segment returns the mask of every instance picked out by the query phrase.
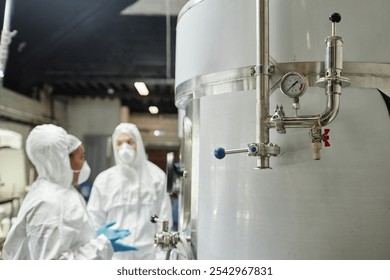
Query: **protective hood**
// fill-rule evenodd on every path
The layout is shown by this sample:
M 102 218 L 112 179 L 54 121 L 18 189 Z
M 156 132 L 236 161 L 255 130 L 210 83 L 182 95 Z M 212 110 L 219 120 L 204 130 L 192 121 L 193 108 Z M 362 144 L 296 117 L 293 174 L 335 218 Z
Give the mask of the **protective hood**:
M 134 161 L 131 164 L 131 166 L 137 168 L 137 169 L 141 168 L 147 158 L 142 138 L 140 133 L 138 129 L 135 124 L 129 123 L 120 123 L 116 128 L 112 136 L 112 140 L 114 153 L 115 163 L 122 166 L 124 164 L 119 160 L 118 155 L 118 153 L 116 149 L 116 143 L 117 139 L 120 134 L 125 133 L 129 135 L 134 137 L 136 141 L 136 153 Z
M 70 154 L 78 148 L 82 143 L 78 138 L 73 135 L 69 134 L 67 134 L 67 148 L 68 154 Z
M 67 133 L 63 128 L 50 124 L 46 124 L 37 126 L 31 131 L 26 141 L 26 152 L 29 159 L 35 167 L 39 178 L 45 179 L 62 186 L 70 186 L 72 181 L 73 176 L 70 164 L 67 143 Z

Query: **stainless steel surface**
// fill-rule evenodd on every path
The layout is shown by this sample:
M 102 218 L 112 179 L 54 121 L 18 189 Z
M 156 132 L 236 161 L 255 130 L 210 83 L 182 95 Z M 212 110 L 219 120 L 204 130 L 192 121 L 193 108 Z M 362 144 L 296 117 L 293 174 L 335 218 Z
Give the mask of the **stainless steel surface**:
M 185 109 L 187 102 L 191 100 L 205 96 L 226 93 L 234 91 L 248 90 L 256 88 L 256 81 L 253 75 L 255 66 L 250 66 L 241 68 L 229 70 L 195 77 L 177 86 L 175 96 L 175 104 L 178 108 Z
M 343 68 L 343 61 L 342 50 L 343 42 L 341 37 L 337 36 L 329 36 L 331 37 L 327 37 L 325 43 L 326 47 L 325 56 L 325 67 L 326 71 L 331 70 L 342 70 Z M 327 76 L 331 75 L 331 73 L 327 73 L 326 77 Z
M 184 109 L 187 102 L 196 98 L 200 98 L 204 96 L 222 94 L 230 92 L 237 92 L 256 89 L 255 79 L 253 75 L 254 64 L 250 66 L 214 73 L 199 76 L 186 81 L 176 87 L 176 107 Z M 360 88 L 369 88 L 390 89 L 390 64 L 386 63 L 343 62 L 344 69 L 343 76 L 349 78 L 351 82 L 351 87 Z M 290 62 L 288 63 L 274 63 L 276 71 L 271 78 L 271 87 L 274 92 L 280 89 L 275 87 L 280 81 L 283 75 L 289 72 L 294 71 L 301 73 L 306 78 L 309 87 L 316 86 L 316 82 L 320 77 L 325 75 L 324 70 L 324 62 Z
M 192 133 L 192 153 L 191 158 L 192 164 L 191 193 L 191 199 L 190 208 L 191 214 L 190 218 L 191 222 L 190 227 L 191 243 L 193 250 L 194 254 L 194 258 L 197 258 L 198 237 L 199 219 L 199 205 L 201 202 L 199 201 L 200 183 L 200 175 L 201 177 L 200 166 L 201 163 L 200 158 L 200 147 L 201 127 L 200 120 L 201 112 L 200 98 L 191 102 L 191 109 Z
M 191 217 L 191 193 L 192 167 L 192 159 L 190 155 L 192 154 L 192 121 L 191 116 L 192 110 L 188 109 L 187 114 L 183 120 L 183 128 L 184 132 L 183 145 L 184 149 L 183 153 L 180 157 L 182 161 L 180 162 L 181 167 L 187 171 L 185 177 L 184 175 L 182 179 L 182 183 L 179 195 L 179 219 L 178 221 L 179 231 L 185 231 L 188 226 L 189 226 Z

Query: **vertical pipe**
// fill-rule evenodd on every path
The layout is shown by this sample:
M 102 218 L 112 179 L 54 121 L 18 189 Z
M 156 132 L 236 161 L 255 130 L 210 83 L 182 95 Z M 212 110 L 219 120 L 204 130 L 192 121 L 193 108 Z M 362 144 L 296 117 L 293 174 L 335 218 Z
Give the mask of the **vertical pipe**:
M 1 32 L 0 51 L 0 71 L 1 87 L 2 85 L 2 79 L 4 76 L 5 68 L 8 56 L 8 47 L 11 41 L 10 29 L 11 15 L 13 4 L 13 0 L 6 0 L 5 5 L 3 24 L 2 33 Z
M 10 31 L 10 27 L 11 13 L 13 4 L 13 0 L 6 0 L 4 13 L 3 26 L 3 31 Z
M 170 13 L 171 15 L 170 8 L 170 0 L 166 0 L 166 78 L 171 78 L 171 20 Z
M 256 17 L 257 32 L 256 36 L 257 50 L 256 63 L 258 72 L 256 78 L 256 119 L 257 123 L 256 138 L 256 143 L 269 144 L 269 130 L 266 121 L 269 111 L 269 97 L 268 93 L 269 87 L 269 79 L 268 75 L 269 61 L 269 2 L 268 0 L 257 0 L 256 7 L 257 12 Z M 260 155 L 257 159 L 257 168 L 269 168 L 269 155 Z

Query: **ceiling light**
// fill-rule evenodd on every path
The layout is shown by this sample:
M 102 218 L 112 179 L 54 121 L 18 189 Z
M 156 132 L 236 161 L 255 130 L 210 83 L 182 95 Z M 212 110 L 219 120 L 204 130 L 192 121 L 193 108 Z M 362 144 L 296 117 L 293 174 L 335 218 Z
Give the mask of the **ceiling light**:
M 107 93 L 111 95 L 115 93 L 115 90 L 112 88 L 108 88 L 107 91 Z
M 158 107 L 156 106 L 149 106 L 149 108 L 148 108 L 150 113 L 153 114 L 157 114 L 159 111 Z
M 159 130 L 154 130 L 153 132 L 154 136 L 158 137 L 161 136 L 165 135 L 167 133 L 165 131 Z
M 134 85 L 138 92 L 141 96 L 147 96 L 149 93 L 149 91 L 145 84 L 146 83 L 140 82 L 135 82 Z

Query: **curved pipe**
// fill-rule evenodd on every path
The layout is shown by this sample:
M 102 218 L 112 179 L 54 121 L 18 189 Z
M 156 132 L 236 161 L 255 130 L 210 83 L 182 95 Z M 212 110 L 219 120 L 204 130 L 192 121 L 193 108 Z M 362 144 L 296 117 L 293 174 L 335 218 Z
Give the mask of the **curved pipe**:
M 327 93 L 327 104 L 325 109 L 323 113 L 318 115 L 307 115 L 295 117 L 284 117 L 282 120 L 284 127 L 289 128 L 310 128 L 314 125 L 325 126 L 332 122 L 336 117 L 338 113 L 340 105 L 340 94 L 334 93 Z M 267 123 L 270 128 L 276 127 L 276 124 L 269 119 Z
M 339 111 L 340 105 L 340 94 L 328 94 L 327 102 L 327 106 L 325 110 L 322 114 L 320 120 L 320 122 L 321 126 L 325 126 L 331 123 L 336 117 Z

